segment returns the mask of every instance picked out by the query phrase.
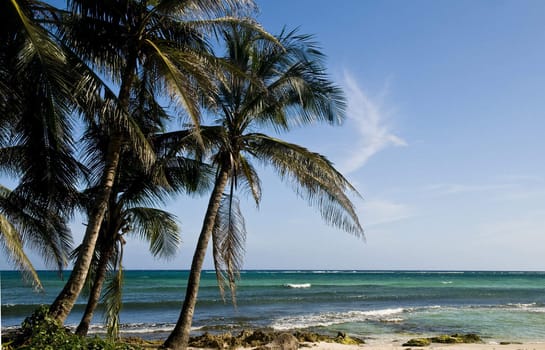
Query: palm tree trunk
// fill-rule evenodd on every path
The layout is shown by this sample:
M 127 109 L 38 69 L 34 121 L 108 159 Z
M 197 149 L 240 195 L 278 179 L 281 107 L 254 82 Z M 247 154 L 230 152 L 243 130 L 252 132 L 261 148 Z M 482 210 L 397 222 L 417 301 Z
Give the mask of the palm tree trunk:
M 89 327 L 94 315 L 94 312 L 98 304 L 104 282 L 109 261 L 114 251 L 114 243 L 112 240 L 111 244 L 107 243 L 105 250 L 101 254 L 99 262 L 87 304 L 82 318 L 75 332 L 77 335 L 86 336 L 88 332 Z
M 63 289 L 50 307 L 49 315 L 62 324 L 72 309 L 84 285 L 89 269 L 103 219 L 107 209 L 108 203 L 116 177 L 123 141 L 123 135 L 118 132 L 114 132 L 110 138 L 106 155 L 104 172 L 100 187 L 93 210 L 91 212 L 83 241 L 80 248 L 80 252 L 69 278 Z M 124 111 L 128 111 L 130 100 L 130 94 L 132 82 L 135 76 L 136 60 L 137 55 L 133 54 L 128 56 L 127 63 L 123 75 L 120 89 L 118 99 L 120 106 Z
M 106 167 L 101 186 L 101 190 L 96 200 L 95 205 L 91 213 L 83 241 L 80 248 L 80 252 L 69 278 L 63 289 L 50 307 L 49 315 L 62 324 L 72 309 L 84 285 L 92 259 L 96 243 L 104 216 L 106 211 L 112 188 L 116 175 L 119 161 L 122 142 L 122 137 L 118 135 L 111 138 L 108 147 L 106 159 Z
M 188 345 L 191 326 L 199 288 L 201 272 L 208 244 L 212 234 L 215 221 L 221 202 L 224 190 L 227 184 L 229 176 L 229 172 L 226 168 L 222 167 L 216 181 L 214 189 L 211 195 L 202 228 L 194 255 L 188 280 L 185 298 L 179 318 L 176 325 L 166 341 L 162 346 L 163 349 L 170 349 L 175 350 L 182 349 L 186 349 Z

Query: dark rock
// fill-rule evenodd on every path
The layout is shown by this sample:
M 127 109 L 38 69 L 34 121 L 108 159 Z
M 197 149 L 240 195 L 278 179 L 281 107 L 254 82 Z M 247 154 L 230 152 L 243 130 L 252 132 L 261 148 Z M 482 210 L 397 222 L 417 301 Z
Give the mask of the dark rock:
M 440 335 L 440 336 L 429 338 L 433 343 L 452 344 L 457 343 L 461 343 L 460 338 L 448 335 Z
M 268 348 L 272 350 L 297 350 L 299 347 L 299 343 L 297 339 L 294 335 L 287 333 L 282 333 L 275 337 L 271 344 L 267 345 Z
M 205 348 L 222 349 L 230 345 L 230 339 L 233 337 L 229 334 L 219 335 L 212 335 L 206 332 L 200 336 L 191 338 L 189 344 L 191 347 Z
M 353 337 L 348 336 L 347 334 L 343 332 L 339 332 L 336 338 L 334 338 L 334 342 L 346 345 L 357 345 L 366 343 L 363 340 Z
M 434 343 L 452 344 L 457 343 L 479 343 L 483 340 L 476 334 L 468 333 L 470 334 L 456 334 L 448 335 L 442 335 L 430 338 L 429 339 Z
M 298 340 L 300 342 L 309 342 L 313 343 L 322 342 L 330 342 L 332 341 L 331 337 L 312 332 L 304 332 L 298 331 L 294 333 L 294 335 Z
M 414 338 L 405 343 L 401 345 L 404 346 L 420 346 L 418 347 L 424 346 L 428 346 L 431 344 L 431 340 L 427 338 Z
M 482 342 L 482 340 L 480 336 L 476 334 L 472 333 L 469 333 L 464 335 L 460 335 L 457 337 L 463 340 L 463 343 L 478 343 Z M 453 336 L 455 336 L 454 334 Z

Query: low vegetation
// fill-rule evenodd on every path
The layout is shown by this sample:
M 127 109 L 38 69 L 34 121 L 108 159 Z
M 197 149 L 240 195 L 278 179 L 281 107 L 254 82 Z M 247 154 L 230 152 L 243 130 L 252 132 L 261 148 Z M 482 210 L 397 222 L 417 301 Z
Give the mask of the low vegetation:
M 78 349 L 85 350 L 140 350 L 142 347 L 121 342 L 110 341 L 96 337 L 82 337 L 74 334 L 68 329 L 64 327 L 57 321 L 48 314 L 49 308 L 43 305 L 23 321 L 21 328 L 2 339 L 3 350 L 74 350 Z

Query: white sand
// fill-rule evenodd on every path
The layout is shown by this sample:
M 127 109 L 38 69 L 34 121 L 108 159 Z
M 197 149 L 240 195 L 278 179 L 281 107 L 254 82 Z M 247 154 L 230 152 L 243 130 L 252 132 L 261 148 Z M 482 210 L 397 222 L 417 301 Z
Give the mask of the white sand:
M 345 345 L 333 343 L 320 342 L 322 343 L 304 343 L 307 346 L 299 349 L 320 350 L 410 350 L 408 349 L 417 350 L 545 350 L 545 342 L 541 343 L 507 344 L 509 345 L 491 344 L 434 344 L 424 347 L 404 347 L 397 343 L 364 344 L 360 345 Z M 202 349 L 190 348 L 187 350 L 215 350 L 213 349 Z M 248 350 L 248 348 L 243 348 L 240 350 Z
M 545 350 L 545 342 L 543 343 L 535 343 L 513 344 L 506 345 L 492 344 L 434 344 L 424 347 L 404 347 L 397 343 L 373 344 L 363 344 L 358 346 L 352 345 L 346 345 L 327 343 L 308 344 L 310 350 L 406 350 L 410 349 L 439 350 Z

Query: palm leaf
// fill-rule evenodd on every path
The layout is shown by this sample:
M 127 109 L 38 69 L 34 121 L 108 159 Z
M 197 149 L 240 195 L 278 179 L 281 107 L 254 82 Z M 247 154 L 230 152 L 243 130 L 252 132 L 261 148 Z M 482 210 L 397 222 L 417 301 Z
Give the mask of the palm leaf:
M 243 258 L 245 249 L 246 233 L 245 222 L 239 205 L 239 201 L 232 193 L 228 195 L 224 195 L 220 207 L 215 223 L 212 237 L 213 243 L 213 252 L 214 264 L 219 287 L 222 297 L 224 296 L 225 285 L 230 289 L 231 297 L 233 304 L 236 304 L 236 282 L 240 276 L 240 271 L 243 265 Z
M 140 238 L 149 242 L 150 247 L 150 251 L 154 256 L 161 257 L 172 257 L 175 253 L 180 243 L 179 228 L 177 224 L 175 216 L 165 211 L 153 208 L 135 207 L 126 210 L 126 215 L 130 217 L 130 221 L 132 225 L 132 231 Z
M 16 192 L 10 191 L 1 186 L 2 192 L 0 199 L 0 211 L 3 216 L 9 219 L 10 224 L 16 229 L 20 238 L 24 245 L 38 252 L 46 264 L 55 266 L 60 272 L 67 266 L 69 253 L 72 249 L 72 237 L 70 231 L 64 218 L 55 211 L 18 196 Z
M 271 165 L 277 172 L 282 179 L 292 184 L 297 195 L 307 200 L 311 206 L 317 206 L 321 213 L 324 220 L 336 227 L 359 236 L 363 237 L 363 230 L 353 205 L 346 193 L 351 192 L 358 195 L 356 190 L 333 166 L 324 156 L 309 151 L 303 147 L 260 134 L 250 134 L 245 136 L 251 145 L 248 151 L 265 165 Z
M 102 299 L 102 303 L 104 304 L 105 310 L 104 316 L 107 327 L 107 335 L 109 339 L 117 340 L 119 337 L 119 333 L 120 321 L 119 314 L 122 307 L 122 297 L 123 275 L 123 269 L 120 263 L 118 268 L 111 273 L 107 281 Z M 118 257 L 119 261 L 122 260 Z
M 22 240 L 17 230 L 6 216 L 0 214 L 0 244 L 5 252 L 5 256 L 15 265 L 17 269 L 21 271 L 25 280 L 31 281 L 35 289 L 39 290 L 43 290 L 43 286 L 36 271 L 33 266 L 33 265 L 24 251 Z
M 261 200 L 262 191 L 261 190 L 261 182 L 258 175 L 256 171 L 252 165 L 245 156 L 241 156 L 239 164 L 239 178 L 239 186 L 241 181 L 244 183 L 244 187 L 248 188 L 255 202 L 258 207 Z

